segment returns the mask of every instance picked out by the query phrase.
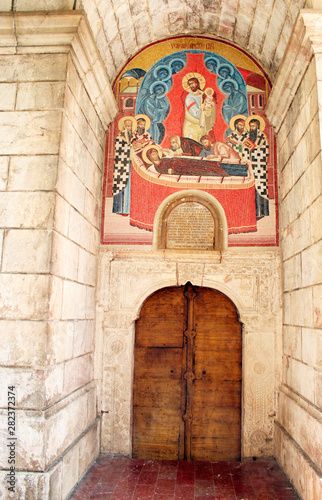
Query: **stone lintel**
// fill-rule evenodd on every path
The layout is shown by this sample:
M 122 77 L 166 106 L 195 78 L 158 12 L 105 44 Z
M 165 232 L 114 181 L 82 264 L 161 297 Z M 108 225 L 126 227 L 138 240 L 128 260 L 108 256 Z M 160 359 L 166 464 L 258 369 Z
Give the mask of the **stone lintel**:
M 108 76 L 103 62 L 100 56 L 83 11 L 55 11 L 53 12 L 32 12 L 0 13 L 0 54 L 17 54 L 69 52 L 85 87 L 102 123 L 105 131 L 117 112 L 117 106 Z
M 314 55 L 322 52 L 322 10 L 304 9 L 301 10 L 296 22 L 283 60 L 281 64 L 277 75 L 265 110 L 266 115 L 277 133 L 283 122 L 286 114 L 294 97 L 311 60 Z

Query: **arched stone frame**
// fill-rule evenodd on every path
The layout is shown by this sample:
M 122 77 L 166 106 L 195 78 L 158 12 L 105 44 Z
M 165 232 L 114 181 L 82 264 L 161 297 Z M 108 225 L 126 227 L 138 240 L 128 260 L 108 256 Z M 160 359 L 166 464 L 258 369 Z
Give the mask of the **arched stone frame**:
M 195 252 L 191 254 L 182 254 L 182 258 L 167 252 L 156 252 L 148 257 L 144 251 L 139 259 L 133 259 L 132 252 L 117 252 L 114 258 L 108 251 L 101 254 L 103 268 L 109 269 L 109 274 L 101 282 L 98 300 L 103 313 L 102 332 L 103 338 L 102 423 L 102 453 L 118 453 L 130 455 L 132 445 L 131 433 L 134 355 L 135 323 L 144 302 L 151 294 L 164 287 L 184 285 L 189 280 L 193 285 L 211 288 L 224 294 L 235 304 L 242 326 L 243 371 L 242 390 L 242 457 L 273 455 L 273 440 L 274 418 L 276 410 L 276 387 L 279 371 L 280 346 L 278 341 L 281 316 L 281 303 L 277 291 L 279 287 L 279 256 L 277 252 L 246 251 L 241 255 L 233 250 L 228 250 L 217 258 L 216 254 Z
M 159 206 L 155 216 L 153 228 L 153 249 L 166 249 L 167 219 L 174 208 L 183 203 L 191 202 L 195 202 L 200 204 L 207 208 L 213 217 L 215 227 L 214 232 L 214 238 L 215 242 L 213 250 L 221 251 L 228 248 L 228 228 L 226 216 L 223 208 L 215 197 L 206 192 L 198 190 L 186 190 L 171 194 Z

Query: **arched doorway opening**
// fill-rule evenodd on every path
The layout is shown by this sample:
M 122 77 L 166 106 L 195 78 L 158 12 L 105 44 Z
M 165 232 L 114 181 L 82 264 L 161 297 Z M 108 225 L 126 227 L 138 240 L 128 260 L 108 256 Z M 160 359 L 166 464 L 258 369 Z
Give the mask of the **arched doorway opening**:
M 209 288 L 193 286 L 189 282 L 185 286 L 164 288 L 154 293 L 146 300 L 136 323 L 133 406 L 133 443 L 132 453 L 134 458 L 184 459 L 191 460 L 239 460 L 241 456 L 241 413 L 242 347 L 241 325 L 235 305 L 222 293 Z

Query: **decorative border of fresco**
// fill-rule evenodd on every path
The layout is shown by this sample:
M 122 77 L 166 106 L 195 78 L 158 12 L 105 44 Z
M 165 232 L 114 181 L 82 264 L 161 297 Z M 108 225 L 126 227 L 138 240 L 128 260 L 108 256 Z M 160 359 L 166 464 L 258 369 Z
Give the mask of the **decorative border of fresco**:
M 229 231 L 228 246 L 278 246 L 278 203 L 275 134 L 263 112 L 271 87 L 267 75 L 252 58 L 230 43 L 206 37 L 183 36 L 169 39 L 149 45 L 132 58 L 124 67 L 115 80 L 113 90 L 120 110 L 107 133 L 103 190 L 101 243 L 111 245 L 151 245 L 154 215 L 161 202 L 175 192 L 191 189 L 200 189 L 214 196 L 222 205 L 227 217 Z M 238 121 L 243 130 L 237 131 Z

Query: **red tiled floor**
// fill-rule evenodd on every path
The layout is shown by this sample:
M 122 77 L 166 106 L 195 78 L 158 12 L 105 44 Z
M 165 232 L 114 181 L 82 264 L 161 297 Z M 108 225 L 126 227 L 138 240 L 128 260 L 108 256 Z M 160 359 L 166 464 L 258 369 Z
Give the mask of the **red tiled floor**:
M 154 460 L 133 460 L 118 456 L 108 455 L 102 455 L 95 463 L 71 495 L 69 500 L 297 500 L 298 498 L 279 466 L 273 459 L 264 459 L 255 461 L 233 462 L 197 462 Z

